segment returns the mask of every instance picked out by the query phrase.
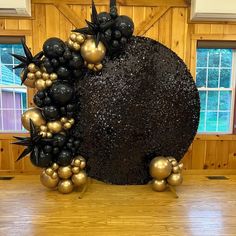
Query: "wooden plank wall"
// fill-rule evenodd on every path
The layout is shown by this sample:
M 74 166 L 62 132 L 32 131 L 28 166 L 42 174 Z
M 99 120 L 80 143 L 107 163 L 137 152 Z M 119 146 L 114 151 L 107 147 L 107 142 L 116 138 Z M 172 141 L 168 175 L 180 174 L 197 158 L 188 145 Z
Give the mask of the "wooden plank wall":
M 123 5 L 119 7 L 120 14 L 125 14 L 133 18 L 136 29 L 135 31 L 136 35 L 141 35 L 152 38 L 159 41 L 177 53 L 188 65 L 193 75 L 195 74 L 196 48 L 196 43 L 198 39 L 223 39 L 232 40 L 236 39 L 236 24 L 230 23 L 223 23 L 215 24 L 203 23 L 199 24 L 189 23 L 189 10 L 184 0 L 172 1 L 165 1 L 161 0 L 151 1 L 139 1 L 129 0 L 122 4 L 123 1 L 117 1 Z M 35 53 L 39 51 L 46 38 L 55 36 L 65 40 L 73 28 L 84 25 L 83 20 L 85 18 L 89 19 L 91 11 L 89 1 L 73 1 L 68 1 L 74 5 L 66 4 L 65 0 L 58 1 L 42 0 L 33 0 L 32 8 L 33 14 L 32 19 L 0 19 L 0 35 L 26 35 L 27 42 Z M 183 159 L 186 169 L 236 169 L 236 136 L 232 135 L 198 135 L 191 146 Z M 11 145 L 12 140 L 12 134 L 0 134 L 0 171 L 19 172 L 34 172 L 38 170 L 32 166 L 26 157 L 24 161 L 17 163 L 15 161 L 22 148 Z M 98 11 L 103 11 L 108 9 L 108 1 L 94 1 L 99 3 Z M 33 91 L 29 90 L 29 105 L 32 105 L 32 97 Z

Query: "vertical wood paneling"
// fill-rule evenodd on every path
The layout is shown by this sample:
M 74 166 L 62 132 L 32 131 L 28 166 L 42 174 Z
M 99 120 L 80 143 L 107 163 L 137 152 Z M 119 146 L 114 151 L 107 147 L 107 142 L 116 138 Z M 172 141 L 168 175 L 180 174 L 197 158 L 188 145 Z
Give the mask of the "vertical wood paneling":
M 152 38 L 159 41 L 177 53 L 189 66 L 193 76 L 195 76 L 196 50 L 196 39 L 191 37 L 195 35 L 209 35 L 213 34 L 222 38 L 222 35 L 236 35 L 236 25 L 227 23 L 211 24 L 188 24 L 188 9 L 184 8 L 174 8 L 172 7 L 153 24 L 144 36 Z M 32 9 L 33 15 L 32 19 L 0 19 L 0 36 L 2 31 L 27 30 L 32 31 L 32 35 L 27 35 L 26 38 L 27 43 L 32 49 L 35 54 L 40 51 L 45 40 L 49 37 L 59 37 L 66 40 L 71 30 L 75 28 L 67 18 L 52 4 L 41 4 L 32 4 Z M 216 136 L 212 136 L 212 140 L 197 139 L 193 142 L 185 156 L 182 160 L 186 169 L 229 169 L 236 168 L 236 140 L 221 140 Z M 15 161 L 23 149 L 19 147 L 11 145 L 12 138 L 6 139 L 2 139 L 0 134 L 0 170 L 11 171 L 21 171 L 25 172 L 29 171 L 38 172 L 38 169 L 31 164 L 28 157 L 19 162 Z M 121 6 L 118 7 L 120 15 L 127 15 L 133 18 L 136 27 L 147 19 L 152 13 L 161 7 L 143 7 Z M 82 19 L 90 19 L 91 9 L 90 5 L 77 5 L 73 4 L 68 6 Z M 109 10 L 109 5 L 101 5 L 96 9 L 100 12 Z M 34 90 L 29 90 L 29 102 L 31 107 Z

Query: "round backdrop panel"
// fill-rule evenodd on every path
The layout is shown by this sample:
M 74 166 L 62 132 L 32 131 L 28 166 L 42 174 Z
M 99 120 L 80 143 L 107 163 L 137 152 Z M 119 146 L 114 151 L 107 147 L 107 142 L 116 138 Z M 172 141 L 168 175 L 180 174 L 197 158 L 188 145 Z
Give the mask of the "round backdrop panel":
M 81 149 L 81 154 L 88 159 L 88 175 L 96 179 L 113 184 L 145 184 L 151 179 L 149 175 L 149 163 L 154 156 L 173 156 L 179 161 L 183 156 L 192 142 L 198 128 L 200 104 L 198 91 L 192 77 L 183 61 L 172 51 L 163 45 L 149 38 L 133 37 L 128 44 L 124 53 L 112 59 L 105 58 L 104 67 L 100 74 L 88 73 L 83 80 L 79 81 L 76 88 L 81 105 L 81 110 L 74 131 L 74 135 L 83 137 Z

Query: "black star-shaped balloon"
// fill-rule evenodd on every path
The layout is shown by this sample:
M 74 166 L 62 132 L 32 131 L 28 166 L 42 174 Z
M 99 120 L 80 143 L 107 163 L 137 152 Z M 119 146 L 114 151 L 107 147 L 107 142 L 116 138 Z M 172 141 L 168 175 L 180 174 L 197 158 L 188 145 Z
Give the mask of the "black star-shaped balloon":
M 73 32 L 78 32 L 84 34 L 90 35 L 94 35 L 96 46 L 98 45 L 99 41 L 102 41 L 108 49 L 108 44 L 106 40 L 105 33 L 106 30 L 112 27 L 115 23 L 116 22 L 112 19 L 107 22 L 103 23 L 100 23 L 98 17 L 97 10 L 93 0 L 92 1 L 92 7 L 91 22 L 85 20 L 88 26 L 88 27 L 73 30 Z
M 42 136 L 39 134 L 38 133 L 34 124 L 31 119 L 30 122 L 30 137 L 14 137 L 19 141 L 12 143 L 14 144 L 23 146 L 27 146 L 26 147 L 22 153 L 20 155 L 17 160 L 18 161 L 23 158 L 27 155 L 32 152 L 34 152 L 36 159 L 38 159 L 40 146 L 42 140 Z M 46 141 L 50 141 L 47 139 L 43 140 Z
M 43 55 L 43 51 L 40 52 L 34 56 L 32 54 L 25 42 L 22 39 L 21 42 L 24 50 L 25 56 L 20 55 L 16 54 L 10 54 L 14 57 L 20 61 L 21 63 L 13 68 L 14 69 L 21 68 L 25 68 L 22 80 L 22 84 L 23 84 L 27 77 L 28 70 L 26 69 L 30 63 L 34 63 L 36 66 L 40 66 L 41 64 L 41 59 Z

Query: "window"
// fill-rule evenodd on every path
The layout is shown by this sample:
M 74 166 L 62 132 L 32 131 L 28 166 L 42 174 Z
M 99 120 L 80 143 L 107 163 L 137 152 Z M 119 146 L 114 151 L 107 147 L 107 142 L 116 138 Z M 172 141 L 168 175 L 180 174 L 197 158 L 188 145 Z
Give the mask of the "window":
M 234 104 L 235 82 L 235 65 L 236 67 L 235 58 L 236 52 L 234 49 L 224 48 L 203 48 L 199 47 L 197 50 L 196 82 L 199 91 L 200 97 L 201 108 L 200 115 L 200 121 L 198 129 L 198 132 L 211 133 L 232 133 L 233 127 Z
M 0 132 L 14 132 L 25 131 L 21 124 L 21 115 L 27 108 L 27 88 L 21 85 L 21 81 L 20 76 L 21 69 L 13 69 L 13 67 L 19 64 L 19 61 L 11 56 L 10 53 L 12 53 L 24 55 L 23 49 L 18 38 L 18 42 L 10 43 L 2 42 L 1 37 L 0 38 Z

